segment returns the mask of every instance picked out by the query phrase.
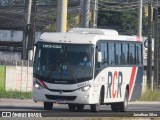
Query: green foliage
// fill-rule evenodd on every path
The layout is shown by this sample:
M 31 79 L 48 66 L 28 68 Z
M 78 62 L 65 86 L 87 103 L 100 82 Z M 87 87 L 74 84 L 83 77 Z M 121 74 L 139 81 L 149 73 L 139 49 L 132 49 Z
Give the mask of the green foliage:
M 19 98 L 23 99 L 30 98 L 31 100 L 32 96 L 32 92 L 26 92 L 12 91 L 3 91 L 5 92 L 0 92 L 0 98 L 12 98 L 21 99 Z
M 51 24 L 44 26 L 43 31 L 48 32 L 55 32 L 56 30 L 56 25 L 54 24 Z
M 46 12 L 46 11 L 42 13 L 38 13 L 36 17 L 36 31 L 51 32 L 57 31 L 56 30 L 56 12 Z
M 98 18 L 98 23 L 97 23 L 100 28 L 114 29 L 118 31 L 120 34 L 137 35 L 138 33 L 138 18 L 139 18 L 138 14 L 139 9 L 138 2 L 137 0 L 133 0 L 128 2 L 124 1 L 120 2 L 116 0 L 112 1 L 106 0 L 99 0 Z M 145 33 L 145 35 L 147 34 L 148 24 L 148 19 L 145 15 L 145 12 L 143 8 L 143 19 L 142 26 L 143 30 L 142 31 L 144 36 Z M 131 2 L 137 2 L 136 6 Z
M 24 5 L 25 1 L 26 0 L 0 0 L 0 6 L 20 6 Z
M 55 32 L 56 30 L 56 13 L 49 13 L 45 16 L 40 16 L 36 18 L 38 18 L 37 21 L 37 25 L 36 27 L 37 31 L 50 32 Z M 79 27 L 80 25 L 80 15 L 75 13 L 71 14 L 68 14 L 67 19 L 67 29 L 69 29 L 75 27 Z
M 143 93 L 140 99 L 140 101 L 160 101 L 160 90 L 153 90 L 155 91 L 149 90 L 145 90 L 147 91 Z
M 109 2 L 113 2 L 113 0 L 100 0 L 98 1 Z
M 98 18 L 98 26 L 106 28 L 115 29 L 117 30 L 122 34 L 136 35 L 138 31 L 137 32 L 138 28 L 138 14 L 137 10 L 127 11 L 122 11 L 124 12 L 120 11 L 121 12 L 117 11 L 108 11 L 102 10 L 104 11 L 99 11 Z M 147 26 L 147 19 L 144 15 L 143 20 L 143 29 L 146 34 Z
M 67 27 L 68 29 L 76 27 L 79 27 L 80 25 L 80 15 L 76 14 L 68 14 L 67 20 L 68 22 L 67 23 Z
M 51 4 L 57 4 L 58 0 L 37 0 L 37 3 L 42 5 Z
M 0 66 L 0 92 L 5 90 L 5 66 L 1 65 Z

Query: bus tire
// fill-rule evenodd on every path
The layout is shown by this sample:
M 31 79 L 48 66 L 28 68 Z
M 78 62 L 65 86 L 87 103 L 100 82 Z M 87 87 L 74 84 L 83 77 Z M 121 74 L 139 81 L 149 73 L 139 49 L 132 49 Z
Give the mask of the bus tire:
M 97 103 L 98 104 L 91 104 L 91 112 L 98 112 L 100 107 L 101 106 Z
M 100 108 L 100 106 L 102 98 L 102 90 L 101 90 L 99 98 L 99 102 L 95 104 L 91 104 L 90 106 L 91 108 L 91 112 L 99 112 Z
M 118 103 L 112 103 L 111 106 L 111 110 L 114 112 L 118 112 Z
M 111 108 L 113 112 L 119 112 L 117 111 L 124 112 L 127 110 L 128 100 L 128 92 L 126 88 L 125 95 L 124 102 L 114 103 L 111 104 Z
M 75 111 L 76 108 L 76 104 L 68 104 L 69 110 L 71 111 Z
M 124 102 L 122 102 L 119 104 L 120 108 L 119 106 L 120 112 L 125 112 L 127 109 L 128 103 L 128 99 L 129 97 L 127 89 L 126 88 L 125 95 Z
M 44 102 L 44 109 L 47 110 L 52 110 L 53 107 L 53 103 L 51 102 Z
M 78 104 L 77 107 L 77 111 L 83 111 L 84 107 L 84 105 L 82 104 Z

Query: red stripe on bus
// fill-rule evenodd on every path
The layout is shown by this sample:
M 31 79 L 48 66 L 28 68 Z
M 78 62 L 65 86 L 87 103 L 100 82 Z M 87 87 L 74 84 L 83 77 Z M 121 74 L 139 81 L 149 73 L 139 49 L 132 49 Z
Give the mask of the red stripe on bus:
M 132 71 L 129 84 L 129 96 L 131 93 L 132 88 L 133 89 L 134 78 L 135 80 L 136 67 L 134 67 L 133 66 Z
M 39 81 L 43 87 L 46 87 L 44 88 L 48 89 L 48 86 L 41 80 L 39 80 Z
M 139 41 L 142 39 L 139 37 L 136 38 L 138 42 Z

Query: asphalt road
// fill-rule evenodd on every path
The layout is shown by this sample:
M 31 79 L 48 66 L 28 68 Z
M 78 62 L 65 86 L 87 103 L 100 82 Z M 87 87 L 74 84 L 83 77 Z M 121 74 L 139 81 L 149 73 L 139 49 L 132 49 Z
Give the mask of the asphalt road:
M 19 114 L 19 117 L 27 116 L 36 117 L 78 117 L 160 117 L 160 102 L 131 102 L 129 103 L 127 112 L 112 112 L 110 106 L 105 105 L 101 105 L 100 111 L 96 113 L 90 112 L 90 106 L 88 105 L 87 104 L 82 112 L 73 111 L 75 112 L 70 112 L 68 108 L 68 105 L 64 104 L 54 104 L 53 109 L 50 111 L 45 111 L 43 108 L 43 103 L 40 102 L 36 103 L 29 99 L 25 100 L 17 99 L 0 99 L 0 118 L 1 116 L 5 116 L 8 114 L 12 116 L 13 117 L 17 117 Z

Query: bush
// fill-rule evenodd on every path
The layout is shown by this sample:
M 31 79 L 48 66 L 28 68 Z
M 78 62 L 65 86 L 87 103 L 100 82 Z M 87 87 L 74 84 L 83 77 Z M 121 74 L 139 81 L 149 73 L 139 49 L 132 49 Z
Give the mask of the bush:
M 160 90 L 153 90 L 155 91 L 149 90 L 145 90 L 147 91 L 143 93 L 140 99 L 142 101 L 160 101 Z
M 32 92 L 26 92 L 12 91 L 3 91 L 5 92 L 0 92 L 0 98 L 10 98 L 23 99 L 30 98 L 28 99 L 32 98 Z

